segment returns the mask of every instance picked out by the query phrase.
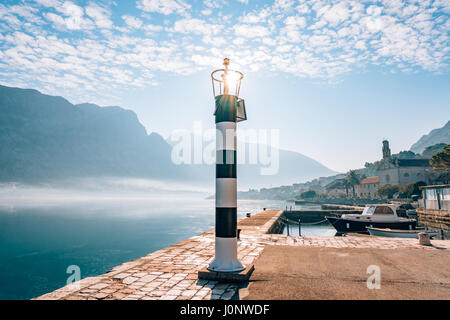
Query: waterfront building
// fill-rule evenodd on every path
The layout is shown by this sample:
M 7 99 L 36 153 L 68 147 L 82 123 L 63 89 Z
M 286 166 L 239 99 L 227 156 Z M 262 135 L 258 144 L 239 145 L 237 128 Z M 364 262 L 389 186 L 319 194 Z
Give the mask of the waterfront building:
M 418 220 L 421 225 L 440 230 L 442 237 L 450 237 L 450 184 L 444 184 L 442 185 L 432 185 L 420 187 L 422 191 L 422 199 L 419 199 L 418 203 L 417 214 Z
M 424 209 L 433 210 L 450 210 L 450 184 L 446 184 L 444 185 L 434 185 L 419 187 L 422 191 L 422 199 L 419 200 L 419 207 Z
M 379 161 L 377 171 L 378 171 L 379 183 L 380 186 L 389 185 L 397 185 L 402 186 L 409 183 L 420 181 L 422 181 L 428 184 L 433 173 L 432 168 L 429 162 L 429 159 L 399 159 L 391 156 L 391 151 L 389 147 L 389 143 L 386 139 L 383 143 L 383 159 Z
M 361 180 L 360 184 L 355 186 L 355 191 L 358 197 L 363 198 L 375 198 L 376 196 L 376 189 L 378 188 L 379 184 L 379 177 L 375 176 L 376 177 L 371 177 Z
M 385 160 L 380 161 L 378 168 L 379 183 L 381 186 L 386 185 L 397 185 L 401 186 L 413 182 L 422 181 L 428 184 L 432 173 L 432 169 L 428 159 L 392 159 L 390 158 Z
M 391 151 L 389 146 L 389 142 L 388 140 L 384 140 L 383 143 L 382 151 L 383 155 L 383 159 L 387 159 L 391 157 Z

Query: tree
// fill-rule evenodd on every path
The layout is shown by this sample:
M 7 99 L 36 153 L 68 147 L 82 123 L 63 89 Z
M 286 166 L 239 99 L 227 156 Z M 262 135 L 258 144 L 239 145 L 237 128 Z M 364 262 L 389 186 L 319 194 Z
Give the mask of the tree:
M 395 194 L 399 192 L 399 186 L 397 185 L 384 185 L 386 186 L 382 186 L 378 187 L 376 192 L 378 195 L 379 196 L 383 198 L 384 197 L 389 198 L 387 199 L 392 199 Z
M 440 143 L 430 146 L 426 147 L 426 148 L 422 153 L 422 157 L 430 159 L 431 158 L 436 154 L 442 151 L 446 145 L 445 143 Z
M 440 152 L 436 154 L 430 159 L 430 163 L 434 170 L 441 170 L 443 169 L 446 170 L 450 170 L 450 145 L 446 145 L 441 152 Z
M 446 169 L 438 169 L 440 170 L 435 170 L 436 174 L 433 177 L 433 181 L 436 183 L 449 184 L 450 182 L 450 170 Z
M 377 176 L 378 174 L 378 167 L 380 162 L 378 161 L 371 163 L 367 162 L 365 163 L 365 167 L 364 171 L 367 176 Z
M 315 190 L 310 190 L 308 191 L 303 192 L 300 194 L 300 198 L 303 199 L 309 199 L 317 197 L 318 195 Z
M 420 195 L 421 193 L 419 187 L 427 185 L 426 184 L 426 183 L 422 181 L 417 181 L 405 185 L 399 188 L 399 196 L 403 198 L 411 198 L 412 195 Z
M 342 183 L 346 190 L 346 195 L 347 199 L 349 195 L 349 189 L 351 186 L 351 185 L 347 179 L 344 179 Z
M 360 184 L 361 178 L 361 177 L 357 172 L 356 170 L 350 170 L 347 174 L 347 175 L 346 179 L 351 187 L 352 187 L 353 195 L 354 199 L 356 197 L 355 186 Z

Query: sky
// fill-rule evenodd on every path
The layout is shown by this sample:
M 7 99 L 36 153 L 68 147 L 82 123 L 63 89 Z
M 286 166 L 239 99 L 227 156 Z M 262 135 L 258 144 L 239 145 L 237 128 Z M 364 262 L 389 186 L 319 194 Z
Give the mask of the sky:
M 245 73 L 240 96 L 246 100 L 248 121 L 238 124 L 245 129 L 277 129 L 280 133 L 280 148 L 302 153 L 339 172 L 344 172 L 381 158 L 382 139 L 389 139 L 393 153 L 408 149 L 424 134 L 445 124 L 450 118 L 449 31 L 450 0 L 386 1 L 320 0 L 303 1 L 293 0 L 181 0 L 73 1 L 53 0 L 17 1 L 2 0 L 0 4 L 0 84 L 35 89 L 47 94 L 62 96 L 74 103 L 92 102 L 103 106 L 116 105 L 135 111 L 148 132 L 156 132 L 167 138 L 177 129 L 193 129 L 194 121 L 201 121 L 205 129 L 214 127 L 214 105 L 210 72 L 222 67 L 223 57 L 231 58 L 231 67 Z

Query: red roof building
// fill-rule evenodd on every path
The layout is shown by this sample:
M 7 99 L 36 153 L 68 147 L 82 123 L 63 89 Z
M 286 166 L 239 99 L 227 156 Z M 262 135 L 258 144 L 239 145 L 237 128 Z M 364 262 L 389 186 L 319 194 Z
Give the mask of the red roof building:
M 363 184 L 375 184 L 379 183 L 379 178 L 377 176 L 373 177 L 365 178 L 366 179 L 361 180 L 360 184 L 362 185 Z
M 360 184 L 355 186 L 355 191 L 357 195 L 357 197 L 366 198 L 375 198 L 376 196 L 376 189 L 378 188 L 379 184 L 379 177 L 375 176 L 376 177 L 369 177 L 362 180 L 361 180 Z

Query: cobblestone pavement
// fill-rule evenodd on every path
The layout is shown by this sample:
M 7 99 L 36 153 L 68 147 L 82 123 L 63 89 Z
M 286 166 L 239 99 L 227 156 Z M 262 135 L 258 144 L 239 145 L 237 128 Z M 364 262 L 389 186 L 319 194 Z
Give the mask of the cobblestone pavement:
M 210 264 L 214 254 L 214 232 L 210 231 L 199 235 L 195 236 L 136 260 L 125 263 L 114 268 L 106 274 L 94 277 L 86 278 L 75 284 L 69 285 L 50 293 L 44 295 L 35 299 L 102 300 L 120 299 L 125 300 L 190 300 L 219 299 L 224 300 L 239 299 L 239 285 L 219 283 L 215 281 L 197 280 L 197 271 Z M 436 250 L 444 248 L 450 249 L 450 240 L 434 240 L 432 247 L 420 246 L 417 239 L 400 239 L 352 236 L 340 237 L 306 237 L 271 234 L 266 233 L 282 213 L 282 211 L 265 211 L 253 217 L 241 220 L 239 226 L 242 230 L 238 248 L 238 257 L 243 264 L 251 264 L 260 254 L 264 249 L 265 245 L 278 245 L 344 248 L 371 248 L 384 249 L 411 248 L 419 250 Z M 256 223 L 251 223 L 251 219 Z

